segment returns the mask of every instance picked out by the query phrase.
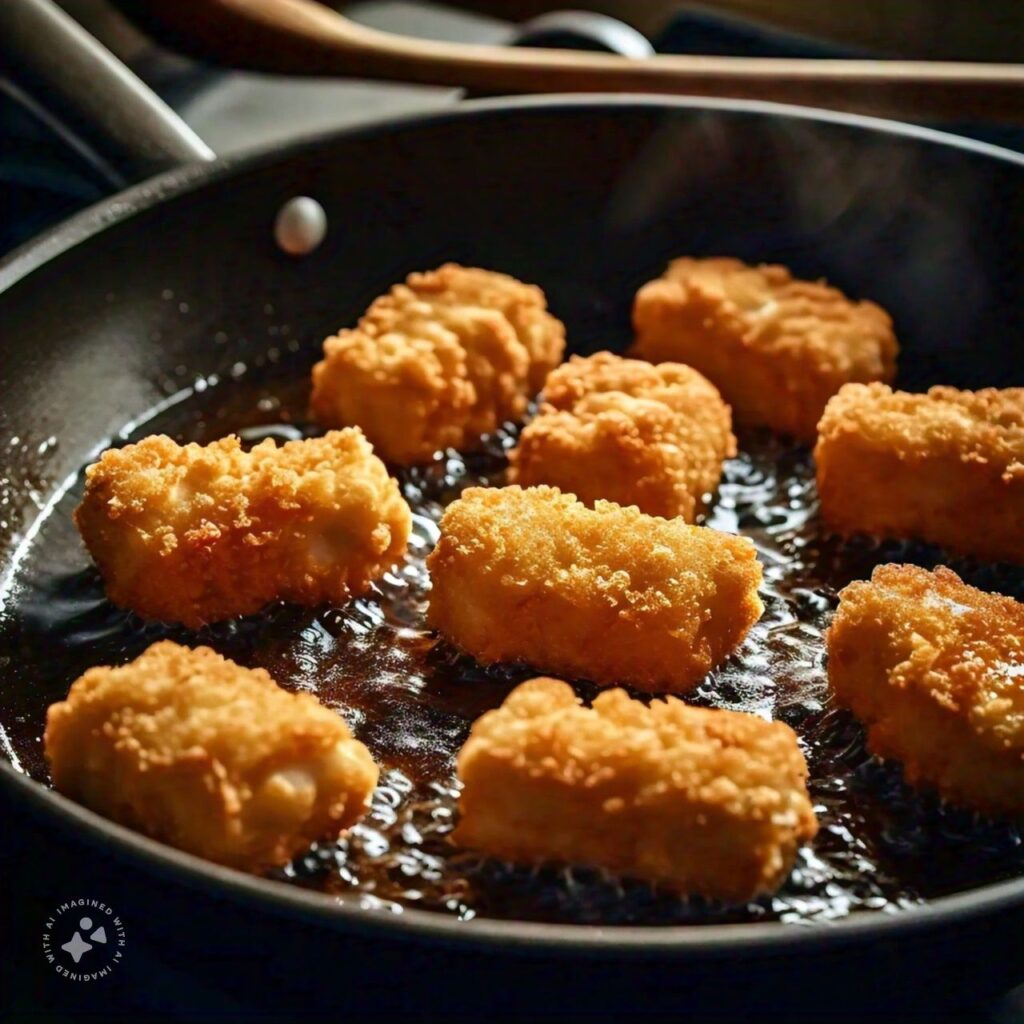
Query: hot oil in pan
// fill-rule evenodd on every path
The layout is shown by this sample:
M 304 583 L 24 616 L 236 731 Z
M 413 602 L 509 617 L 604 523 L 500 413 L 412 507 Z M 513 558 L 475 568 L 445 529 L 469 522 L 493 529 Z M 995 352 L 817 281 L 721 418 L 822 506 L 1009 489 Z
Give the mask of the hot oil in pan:
M 615 881 L 589 869 L 527 869 L 495 864 L 450 845 L 457 795 L 453 762 L 472 721 L 533 673 L 515 666 L 485 672 L 423 630 L 429 583 L 424 565 L 442 508 L 466 486 L 502 483 L 511 433 L 495 437 L 482 453 L 443 460 L 399 475 L 416 520 L 409 558 L 366 596 L 345 606 L 312 611 L 281 606 L 258 616 L 194 633 L 141 622 L 109 605 L 69 522 L 81 483 L 53 511 L 23 565 L 17 605 L 0 625 L 0 645 L 12 653 L 8 665 L 33 674 L 4 684 L 7 734 L 26 772 L 45 780 L 40 738 L 47 704 L 63 696 L 72 680 L 91 665 L 127 661 L 159 637 L 210 645 L 243 664 L 265 666 L 284 687 L 311 691 L 346 717 L 383 767 L 371 814 L 341 842 L 321 844 L 275 877 L 365 905 L 416 906 L 466 918 L 484 916 L 551 921 L 656 924 L 726 921 L 836 919 L 854 912 L 892 912 L 918 901 L 1024 873 L 1024 848 L 1019 830 L 940 807 L 934 798 L 916 795 L 901 784 L 898 770 L 867 758 L 860 729 L 846 714 L 829 707 L 824 666 L 824 631 L 842 586 L 885 561 L 913 561 L 930 566 L 941 559 L 939 551 L 910 545 L 834 544 L 819 536 L 812 465 L 808 452 L 759 433 L 741 437 L 741 456 L 731 461 L 707 522 L 753 538 L 765 567 L 765 614 L 739 652 L 703 684 L 693 701 L 780 718 L 795 728 L 804 744 L 821 831 L 779 894 L 742 908 L 723 909 Z M 209 389 L 147 423 L 134 436 L 164 431 L 182 440 L 208 441 L 235 429 L 247 439 L 300 437 L 307 383 L 303 376 L 287 387 L 241 380 Z M 1024 573 L 953 562 L 965 579 L 987 589 L 1024 597 Z M 581 683 L 580 694 L 592 698 L 594 689 Z

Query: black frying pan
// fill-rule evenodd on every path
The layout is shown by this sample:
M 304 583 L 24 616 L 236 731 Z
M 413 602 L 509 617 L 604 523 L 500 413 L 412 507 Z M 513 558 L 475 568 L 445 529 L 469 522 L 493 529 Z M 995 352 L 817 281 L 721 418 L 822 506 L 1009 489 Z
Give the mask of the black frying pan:
M 783 261 L 803 276 L 825 275 L 849 291 L 876 299 L 894 313 L 904 351 L 900 384 L 911 389 L 942 381 L 968 387 L 1024 384 L 1021 312 L 1024 307 L 1024 157 L 948 136 L 886 122 L 769 105 L 639 97 L 486 101 L 334 135 L 241 159 L 204 162 L 205 148 L 127 79 L 93 62 L 77 34 L 55 21 L 38 62 L 30 36 L 18 36 L 18 66 L 38 83 L 60 67 L 79 76 L 77 106 L 101 111 L 109 124 L 90 127 L 108 158 L 150 169 L 171 159 L 197 161 L 134 186 L 36 240 L 0 265 L 0 447 L 5 459 L 0 487 L 0 567 L 4 575 L 1 784 L 16 806 L 100 849 L 136 877 L 170 880 L 188 899 L 211 941 L 276 943 L 278 963 L 320 964 L 304 1004 L 383 1007 L 422 1005 L 416 993 L 432 991 L 428 1007 L 450 1014 L 466 1008 L 585 1010 L 643 997 L 676 1012 L 705 998 L 722 1009 L 804 1007 L 809 984 L 841 986 L 838 1010 L 963 983 L 982 991 L 1021 974 L 1024 877 L 1003 877 L 924 901 L 895 915 L 858 913 L 831 924 L 758 923 L 612 927 L 481 918 L 470 923 L 409 907 L 395 914 L 217 868 L 112 824 L 47 789 L 38 743 L 42 710 L 73 678 L 61 648 L 73 633 L 78 657 L 102 661 L 103 639 L 93 637 L 95 581 L 79 580 L 26 613 L 38 583 L 75 543 L 69 527 L 49 514 L 95 452 L 161 403 L 174 406 L 189 386 L 230 388 L 242 365 L 258 382 L 224 405 L 231 428 L 261 421 L 252 396 L 274 399 L 300 386 L 321 340 L 407 272 L 451 259 L 501 269 L 543 285 L 576 350 L 623 347 L 634 290 L 680 251 Z M 287 256 L 274 240 L 273 225 L 281 206 L 296 195 L 314 196 L 327 212 L 327 238 L 306 257 Z M 185 402 L 187 433 L 214 437 L 223 427 L 215 407 L 194 392 Z M 353 962 L 358 935 L 375 936 L 374 957 Z M 437 971 L 462 980 L 437 992 Z M 63 622 L 63 633 L 40 628 L 47 615 Z M 50 98 L 76 92 L 64 77 Z M 141 116 L 127 132 L 121 115 Z

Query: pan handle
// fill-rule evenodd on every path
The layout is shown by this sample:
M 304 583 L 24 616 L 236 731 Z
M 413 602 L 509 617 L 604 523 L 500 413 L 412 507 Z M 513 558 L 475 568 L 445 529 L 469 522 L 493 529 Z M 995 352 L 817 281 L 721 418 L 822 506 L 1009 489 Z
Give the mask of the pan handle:
M 50 0 L 0 0 L 0 84 L 76 147 L 116 187 L 183 164 L 214 159 L 215 154 L 184 121 L 123 64 Z
M 640 61 L 607 54 L 531 48 L 518 49 L 414 39 L 368 29 L 311 0 L 115 0 L 119 8 L 168 45 L 215 62 L 255 70 L 308 75 L 344 75 L 469 88 L 485 92 L 653 92 L 770 100 L 919 120 L 979 119 L 1019 121 L 1024 114 L 1024 65 L 933 61 L 793 59 L 658 55 Z

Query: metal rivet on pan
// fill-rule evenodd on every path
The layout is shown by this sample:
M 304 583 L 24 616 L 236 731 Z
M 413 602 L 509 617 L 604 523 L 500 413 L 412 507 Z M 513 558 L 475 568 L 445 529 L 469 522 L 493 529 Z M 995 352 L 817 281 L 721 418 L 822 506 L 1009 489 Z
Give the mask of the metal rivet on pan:
M 321 204 L 316 200 L 307 196 L 297 196 L 283 204 L 276 217 L 274 225 L 274 235 L 277 243 L 284 252 L 296 256 L 307 255 L 317 248 L 325 237 L 327 226 L 326 214 Z

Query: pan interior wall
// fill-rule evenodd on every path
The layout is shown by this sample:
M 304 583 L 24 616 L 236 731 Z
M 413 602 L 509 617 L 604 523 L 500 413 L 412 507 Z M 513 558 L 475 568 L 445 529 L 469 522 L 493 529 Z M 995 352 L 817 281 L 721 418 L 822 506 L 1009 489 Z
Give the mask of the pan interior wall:
M 906 545 L 836 547 L 818 532 L 810 453 L 756 433 L 743 436 L 708 522 L 753 536 L 766 566 L 766 614 L 742 650 L 700 689 L 698 702 L 780 717 L 804 736 L 822 831 L 779 896 L 744 908 L 709 908 L 582 871 L 527 872 L 460 854 L 447 843 L 454 805 L 452 760 L 471 722 L 529 673 L 519 666 L 483 673 L 424 632 L 425 558 L 443 505 L 468 483 L 502 483 L 509 435 L 496 437 L 478 456 L 451 456 L 400 477 L 418 519 L 411 558 L 368 597 L 348 606 L 307 611 L 284 607 L 195 635 L 140 622 L 110 607 L 70 522 L 83 467 L 100 447 L 161 431 L 183 440 L 207 440 L 238 430 L 248 439 L 303 434 L 309 370 L 323 337 L 352 321 L 372 298 L 406 273 L 452 260 L 500 269 L 543 286 L 577 353 L 626 347 L 632 294 L 673 256 L 725 254 L 786 263 L 800 276 L 825 276 L 853 295 L 874 298 L 893 312 L 903 351 L 899 384 L 912 390 L 943 382 L 969 387 L 1024 384 L 1021 167 L 928 142 L 812 120 L 652 106 L 525 107 L 321 142 L 245 164 L 161 202 L 143 192 L 126 201 L 138 211 L 47 263 L 1 294 L 0 443 L 7 459 L 0 485 L 0 539 L 5 555 L 0 644 L 7 660 L 0 686 L 0 721 L 8 757 L 45 784 L 40 742 L 45 708 L 89 665 L 124 661 L 161 636 L 208 644 L 245 664 L 265 665 L 284 686 L 313 690 L 343 713 L 386 768 L 372 813 L 343 843 L 322 845 L 279 875 L 283 881 L 372 905 L 419 906 L 454 915 L 617 924 L 832 919 L 855 913 L 882 913 L 1024 873 L 1017 832 L 946 809 L 905 789 L 896 771 L 868 760 L 857 725 L 827 705 L 821 637 L 841 586 L 889 560 L 935 564 L 939 551 Z M 314 195 L 328 211 L 325 245 L 303 260 L 286 257 L 274 247 L 271 228 L 279 204 L 296 194 Z M 971 583 L 1024 598 L 1024 575 L 1014 570 L 951 562 Z

